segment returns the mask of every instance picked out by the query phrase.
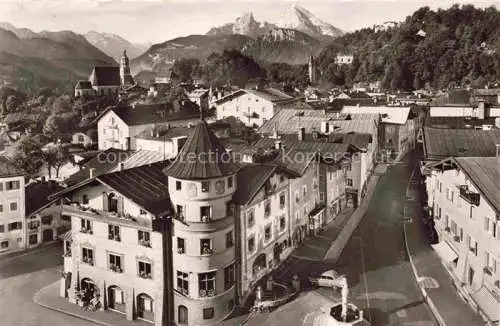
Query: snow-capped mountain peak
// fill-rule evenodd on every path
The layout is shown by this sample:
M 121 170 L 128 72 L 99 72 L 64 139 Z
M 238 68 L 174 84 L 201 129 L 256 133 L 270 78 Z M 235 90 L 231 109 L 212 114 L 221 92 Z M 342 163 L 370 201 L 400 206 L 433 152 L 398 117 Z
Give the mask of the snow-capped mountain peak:
M 277 25 L 283 28 L 295 29 L 301 31 L 314 37 L 325 36 L 337 37 L 343 34 L 341 30 L 326 22 L 318 18 L 308 10 L 296 4 L 292 4 L 281 17 Z

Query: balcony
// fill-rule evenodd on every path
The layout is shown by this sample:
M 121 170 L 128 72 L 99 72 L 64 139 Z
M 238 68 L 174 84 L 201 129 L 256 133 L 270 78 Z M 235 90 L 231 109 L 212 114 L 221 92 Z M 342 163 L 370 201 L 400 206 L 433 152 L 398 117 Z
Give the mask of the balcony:
M 460 197 L 461 197 L 470 204 L 472 205 L 479 206 L 480 202 L 480 194 L 475 192 L 470 191 L 466 185 L 462 185 L 460 186 L 459 187 L 460 193 Z
M 107 212 L 90 208 L 83 206 L 78 203 L 73 203 L 70 205 L 63 205 L 63 213 L 69 215 L 76 216 L 80 218 L 84 218 L 89 220 L 93 220 L 110 224 L 114 224 L 122 226 L 133 227 L 142 227 L 147 229 L 152 230 L 152 219 L 136 218 L 128 214 L 120 214 L 112 212 Z M 86 232 L 82 229 L 82 233 L 88 233 L 92 234 L 92 230 L 86 230 Z
M 209 218 L 204 221 L 203 219 L 195 222 L 193 221 L 179 220 L 178 218 L 174 218 L 175 228 L 182 230 L 194 232 L 210 232 L 218 230 L 227 228 L 229 225 L 233 224 L 233 215 L 215 219 L 213 218 Z
M 212 297 L 216 295 L 216 291 L 212 289 L 213 290 L 200 290 L 199 292 L 199 296 L 202 297 Z

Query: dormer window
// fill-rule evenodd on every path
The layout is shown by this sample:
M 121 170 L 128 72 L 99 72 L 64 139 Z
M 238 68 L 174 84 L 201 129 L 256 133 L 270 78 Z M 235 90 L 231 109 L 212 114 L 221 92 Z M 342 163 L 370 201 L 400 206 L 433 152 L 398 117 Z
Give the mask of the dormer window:
M 201 186 L 201 191 L 204 192 L 209 192 L 209 185 L 210 185 L 209 181 L 202 181 Z

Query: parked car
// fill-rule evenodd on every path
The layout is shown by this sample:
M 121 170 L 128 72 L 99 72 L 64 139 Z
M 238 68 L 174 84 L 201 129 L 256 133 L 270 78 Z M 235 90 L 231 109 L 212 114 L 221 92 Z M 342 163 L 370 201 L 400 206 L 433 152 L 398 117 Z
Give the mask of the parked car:
M 309 280 L 313 285 L 321 287 L 332 287 L 339 283 L 335 282 L 340 278 L 345 276 L 333 270 L 329 270 L 324 272 L 318 276 L 313 276 L 312 274 L 309 278 Z

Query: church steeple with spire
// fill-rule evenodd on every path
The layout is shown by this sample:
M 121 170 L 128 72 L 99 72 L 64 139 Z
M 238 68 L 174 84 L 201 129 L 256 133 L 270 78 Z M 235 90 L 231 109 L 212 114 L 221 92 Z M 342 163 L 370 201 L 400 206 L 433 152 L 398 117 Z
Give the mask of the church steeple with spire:
M 130 71 L 129 60 L 129 59 L 126 53 L 126 50 L 124 50 L 123 55 L 120 62 L 120 74 L 121 86 L 131 86 L 135 84 Z
M 311 55 L 309 58 L 308 66 L 309 80 L 309 84 L 312 85 L 316 84 L 316 69 L 313 56 Z

